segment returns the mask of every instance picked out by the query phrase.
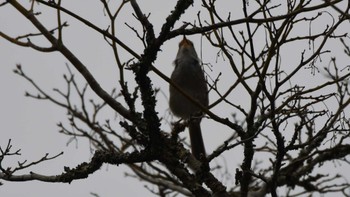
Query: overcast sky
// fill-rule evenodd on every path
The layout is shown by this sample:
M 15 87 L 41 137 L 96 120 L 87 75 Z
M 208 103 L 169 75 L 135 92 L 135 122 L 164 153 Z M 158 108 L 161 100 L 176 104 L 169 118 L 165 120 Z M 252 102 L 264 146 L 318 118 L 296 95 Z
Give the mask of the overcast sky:
M 40 101 L 24 97 L 26 91 L 36 93 L 32 86 L 22 78 L 13 73 L 16 64 L 21 64 L 25 72 L 41 85 L 43 89 L 57 96 L 51 89 L 60 88 L 64 90 L 65 84 L 62 75 L 67 72 L 66 65 L 67 61 L 60 53 L 41 53 L 28 48 L 23 48 L 13 45 L 0 37 L 0 89 L 2 93 L 0 99 L 0 119 L 1 129 L 0 146 L 4 147 L 10 138 L 14 149 L 21 149 L 22 156 L 13 157 L 4 162 L 5 166 L 15 165 L 19 161 L 34 161 L 39 159 L 47 153 L 54 155 L 63 151 L 64 155 L 56 159 L 32 167 L 29 171 L 50 175 L 60 174 L 65 166 L 74 167 L 83 162 L 89 161 L 92 155 L 89 144 L 86 140 L 72 141 L 66 136 L 58 133 L 57 123 L 66 121 L 66 111 L 46 101 Z M 49 196 L 53 197 L 70 196 L 91 196 L 90 192 L 96 193 L 102 197 L 119 196 L 153 196 L 143 187 L 144 183 L 125 176 L 125 172 L 130 172 L 126 166 L 112 166 L 104 165 L 100 170 L 91 175 L 87 179 L 74 181 L 70 184 L 52 183 L 45 183 L 36 181 L 19 183 L 1 181 L 4 185 L 0 186 L 0 196 L 12 197 L 23 196 Z M 88 68 L 104 89 L 108 92 L 118 84 L 117 71 L 112 52 L 102 37 L 90 29 L 82 26 L 78 21 L 64 16 L 63 21 L 67 20 L 70 26 L 64 30 L 64 42 L 67 46 Z M 0 7 L 0 30 L 10 35 L 17 36 L 31 32 L 36 34 L 37 30 L 11 6 Z M 63 5 L 105 30 L 108 26 L 108 18 L 104 16 L 104 12 L 100 1 L 63 1 Z M 153 24 L 157 35 L 161 26 L 175 5 L 175 1 L 164 1 L 151 0 L 138 2 L 145 13 L 151 12 L 150 20 Z M 130 7 L 128 4 L 118 20 L 119 24 L 117 31 L 119 38 L 136 51 L 141 54 L 143 49 L 141 43 L 137 41 L 132 31 L 124 25 L 125 21 L 139 28 L 138 23 L 132 16 Z M 208 47 L 205 43 L 201 45 L 201 36 L 189 36 L 194 43 L 198 53 L 202 48 L 203 56 L 203 62 L 213 64 L 213 71 L 207 70 L 213 78 L 220 72 L 224 72 L 222 84 L 233 82 L 230 76 L 226 76 L 220 60 L 215 61 L 217 51 Z M 178 36 L 163 45 L 154 66 L 169 76 L 173 69 L 172 63 L 176 55 L 178 42 L 182 39 Z M 225 128 L 217 124 L 213 126 L 212 121 L 204 120 L 204 139 L 209 152 L 222 143 L 224 139 L 232 133 Z M 157 108 L 160 116 L 169 115 L 167 103 L 168 84 L 152 73 L 149 75 L 156 87 L 160 87 L 164 94 L 159 94 Z M 34 5 L 43 13 L 39 17 L 40 21 L 49 27 L 55 28 L 55 11 L 36 4 Z M 182 25 L 182 21 L 194 21 L 197 14 L 199 3 L 191 7 L 176 25 L 178 27 Z M 241 153 L 231 157 L 227 157 L 225 162 L 231 167 L 232 175 L 241 162 Z M 241 6 L 227 4 L 228 6 L 222 8 L 224 12 L 231 9 L 234 13 L 231 18 L 242 16 Z M 302 76 L 299 80 L 305 84 L 316 82 L 322 78 L 322 72 L 311 80 Z M 219 106 L 212 111 L 226 117 L 232 113 L 224 108 Z M 337 167 L 347 174 L 350 170 L 349 166 L 330 164 L 329 168 Z M 47 42 L 37 39 L 32 39 L 45 46 L 49 46 Z M 309 71 L 305 71 L 302 75 L 311 76 Z M 169 125 L 165 121 L 162 127 L 166 129 Z M 131 57 L 125 53 L 123 61 Z M 71 67 L 78 77 L 82 80 L 77 71 Z M 212 101 L 218 96 L 210 95 Z M 244 104 L 244 99 L 235 97 Z M 133 78 L 130 72 L 126 77 Z M 224 162 L 221 157 L 218 162 Z M 95 98 L 94 94 L 90 92 L 91 96 Z M 114 114 L 107 114 L 112 118 Z M 27 170 L 20 173 L 28 173 Z

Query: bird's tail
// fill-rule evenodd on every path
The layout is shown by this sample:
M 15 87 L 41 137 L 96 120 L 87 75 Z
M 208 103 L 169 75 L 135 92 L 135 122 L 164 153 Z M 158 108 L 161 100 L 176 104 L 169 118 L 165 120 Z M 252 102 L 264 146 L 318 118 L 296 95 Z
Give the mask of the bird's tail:
M 206 156 L 205 148 L 202 136 L 200 124 L 201 120 L 201 118 L 194 118 L 189 121 L 189 132 L 191 144 L 192 153 L 195 157 L 196 159 L 200 160 L 201 156 Z

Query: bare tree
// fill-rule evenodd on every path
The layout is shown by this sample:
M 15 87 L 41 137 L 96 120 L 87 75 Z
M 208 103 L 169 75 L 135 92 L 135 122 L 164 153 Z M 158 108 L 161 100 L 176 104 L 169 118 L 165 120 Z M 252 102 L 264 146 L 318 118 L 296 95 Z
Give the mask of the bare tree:
M 43 52 L 60 52 L 69 62 L 68 73 L 64 75 L 67 90 L 55 89 L 56 94 L 47 92 L 29 76 L 21 65 L 16 65 L 15 73 L 25 79 L 36 88 L 37 93 L 25 93 L 29 97 L 40 100 L 47 100 L 68 111 L 69 126 L 63 123 L 58 124 L 61 133 L 75 139 L 89 140 L 94 149 L 91 161 L 84 161 L 74 168 L 66 168 L 62 174 L 54 176 L 33 173 L 25 174 L 20 171 L 49 160 L 53 160 L 62 154 L 52 156 L 46 155 L 38 161 L 20 163 L 16 166 L 5 166 L 3 161 L 21 152 L 12 148 L 11 139 L 7 145 L 1 145 L 0 166 L 0 179 L 7 181 L 37 181 L 69 183 L 75 180 L 86 178 L 106 163 L 116 166 L 122 164 L 128 166 L 138 178 L 156 186 L 159 190 L 150 190 L 154 195 L 163 196 L 181 194 L 185 196 L 275 196 L 300 196 L 318 193 L 335 193 L 350 196 L 348 183 L 341 173 L 330 175 L 323 170 L 324 164 L 336 161 L 348 165 L 350 127 L 349 116 L 350 93 L 348 88 L 350 55 L 349 22 L 350 1 L 340 0 L 326 0 L 322 1 L 300 0 L 275 1 L 259 0 L 228 3 L 224 1 L 206 0 L 195 2 L 188 0 L 179 0 L 162 25 L 159 32 L 155 31 L 152 21 L 135 0 L 122 0 L 117 7 L 114 1 L 101 0 L 103 10 L 96 10 L 96 14 L 104 12 L 109 23 L 109 27 L 100 27 L 64 6 L 61 0 L 33 0 L 30 4 L 14 0 L 6 0 L 1 3 L 0 9 L 15 8 L 36 27 L 37 31 L 15 36 L 0 30 L 0 36 L 13 44 Z M 209 107 L 205 108 L 191 98 L 186 96 L 205 112 L 204 120 L 214 127 L 222 124 L 231 134 L 221 145 L 198 160 L 190 154 L 186 140 L 180 136 L 187 126 L 185 120 L 172 123 L 171 131 L 163 129 L 162 118 L 169 121 L 169 117 L 160 117 L 160 112 L 156 110 L 157 98 L 161 97 L 160 90 L 153 85 L 150 73 L 154 73 L 172 86 L 181 91 L 154 63 L 161 48 L 165 43 L 182 35 L 197 35 L 202 37 L 203 46 L 200 50 L 211 97 Z M 74 19 L 103 37 L 113 53 L 118 71 L 119 84 L 109 94 L 98 82 L 84 64 L 67 46 L 64 34 L 69 22 L 62 18 Z M 143 52 L 139 53 L 119 38 L 116 28 L 124 24 L 134 33 L 133 38 L 143 44 Z M 225 153 L 230 156 L 233 150 L 241 151 L 242 158 L 240 166 L 225 166 L 224 171 L 214 162 Z M 38 18 L 42 12 L 36 11 L 43 8 L 56 12 L 56 27 L 43 25 Z M 218 177 L 214 176 L 214 170 L 233 175 L 236 185 L 227 185 Z M 121 12 L 129 7 L 133 9 L 131 15 L 140 23 L 133 25 L 128 24 L 124 18 L 119 18 Z M 111 110 L 117 114 L 118 120 L 109 119 L 102 122 L 97 116 Z M 32 37 L 41 37 L 49 41 L 50 46 L 46 47 L 32 41 Z M 189 12 L 195 13 L 197 18 L 181 23 L 181 17 Z M 90 89 L 99 96 L 99 100 L 91 100 L 86 93 Z M 74 77 L 77 70 L 85 80 L 85 85 Z M 232 115 L 227 116 L 215 110 L 223 108 Z M 216 59 L 211 58 L 206 46 L 216 53 Z M 79 97 L 79 104 L 71 100 L 74 94 Z M 280 187 L 286 188 L 285 193 L 277 192 Z M 134 78 L 124 77 L 132 71 Z M 212 129 L 204 127 L 203 132 Z M 256 157 L 263 154 L 263 159 Z M 305 83 L 311 80 L 316 83 Z M 131 85 L 135 80 L 136 86 Z

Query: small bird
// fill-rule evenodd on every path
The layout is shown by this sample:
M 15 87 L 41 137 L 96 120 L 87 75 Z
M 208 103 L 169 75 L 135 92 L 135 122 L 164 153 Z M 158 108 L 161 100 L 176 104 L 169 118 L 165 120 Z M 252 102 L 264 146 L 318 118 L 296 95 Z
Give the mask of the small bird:
M 177 85 L 180 89 L 194 100 L 198 102 L 204 107 L 208 107 L 208 90 L 203 70 L 200 64 L 200 62 L 192 42 L 184 36 L 182 41 L 179 44 L 179 49 L 176 58 L 174 62 L 175 68 L 171 76 L 172 82 Z M 170 85 L 169 89 L 170 91 L 170 96 L 169 103 L 170 109 L 174 115 L 187 121 L 189 121 L 189 131 L 192 153 L 197 159 L 200 159 L 201 155 L 205 156 L 205 147 L 203 141 L 200 124 L 202 116 L 201 110 L 193 102 L 178 91 L 174 87 Z

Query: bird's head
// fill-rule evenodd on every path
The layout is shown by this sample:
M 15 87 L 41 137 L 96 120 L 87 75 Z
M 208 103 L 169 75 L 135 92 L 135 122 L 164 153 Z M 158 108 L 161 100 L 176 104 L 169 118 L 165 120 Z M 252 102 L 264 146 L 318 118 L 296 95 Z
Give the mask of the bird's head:
M 182 40 L 181 42 L 180 40 L 179 47 L 180 48 L 194 48 L 192 41 L 188 40 L 185 35 Z
M 181 40 L 179 44 L 179 48 L 177 56 L 176 60 L 177 59 L 181 59 L 185 58 L 188 59 L 193 59 L 198 60 L 198 57 L 194 47 L 193 42 L 187 39 L 185 35 L 182 40 Z

